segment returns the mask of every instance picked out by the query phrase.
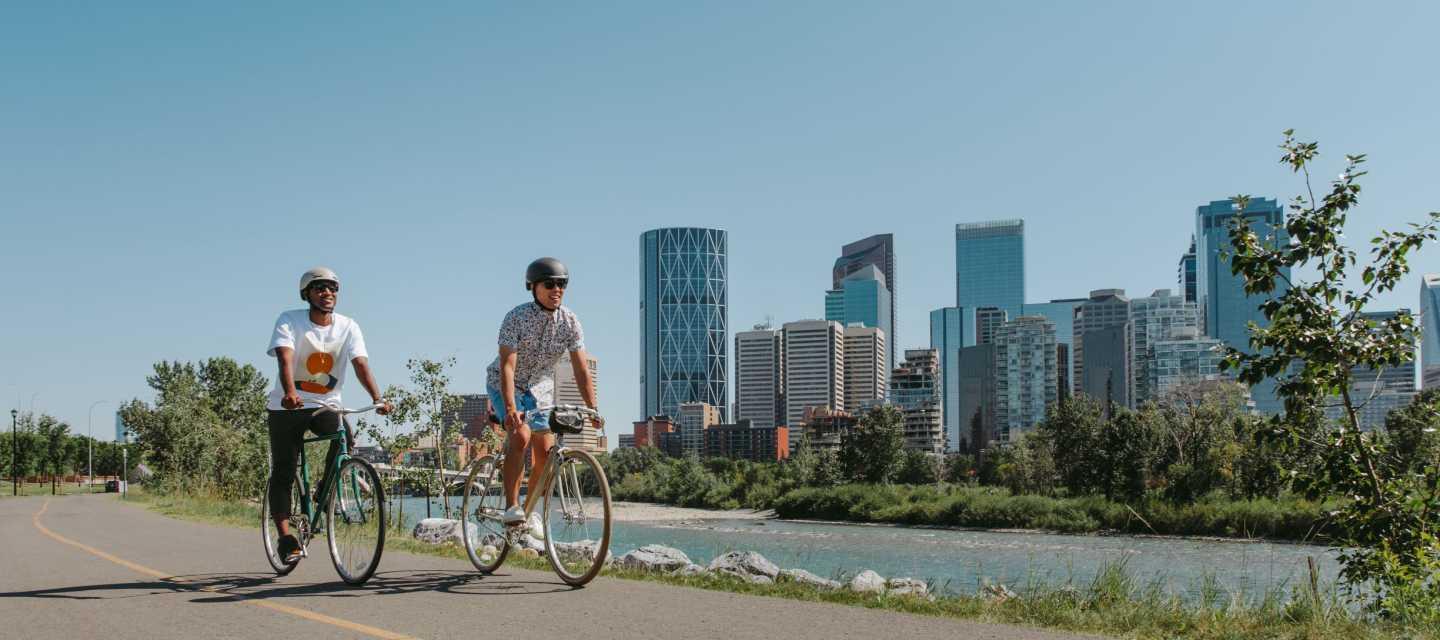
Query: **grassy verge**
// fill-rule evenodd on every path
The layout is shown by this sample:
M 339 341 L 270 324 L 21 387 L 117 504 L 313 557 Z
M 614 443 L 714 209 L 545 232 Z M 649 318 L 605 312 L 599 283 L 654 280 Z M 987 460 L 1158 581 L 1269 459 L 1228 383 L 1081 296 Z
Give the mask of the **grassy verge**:
M 785 518 L 984 528 L 1020 528 L 1072 533 L 1112 531 L 1125 533 L 1303 540 L 1324 539 L 1326 505 L 1297 498 L 1248 500 L 1208 499 L 1179 506 L 1155 499 L 1132 506 L 1097 497 L 1058 498 L 1030 495 L 1013 495 L 1002 489 L 961 486 L 849 485 L 839 487 L 798 489 L 778 498 L 773 505 L 778 515 Z
M 827 592 L 792 583 L 759 585 L 711 575 L 683 576 L 607 568 L 606 577 L 655 582 L 706 589 L 980 621 L 1043 627 L 1128 638 L 1265 639 L 1317 640 L 1335 638 L 1350 640 L 1385 640 L 1438 637 L 1440 629 L 1404 629 L 1368 619 L 1345 608 L 1333 592 L 1271 592 L 1254 604 L 1209 585 L 1201 585 L 1199 603 L 1189 603 L 1163 592 L 1158 583 L 1144 584 L 1119 565 L 1106 568 L 1091 582 L 1062 585 L 1031 584 L 1020 588 L 1017 597 L 1000 599 L 977 595 L 946 595 L 931 600 L 907 596 L 866 595 L 845 591 Z M 255 527 L 258 521 L 258 504 L 189 496 L 159 496 L 133 491 L 130 498 L 159 513 L 172 517 L 240 527 Z M 387 539 L 387 550 L 463 559 L 464 551 L 455 545 L 436 547 L 420 543 L 403 534 Z M 549 570 L 544 560 L 512 556 L 506 563 L 535 570 Z

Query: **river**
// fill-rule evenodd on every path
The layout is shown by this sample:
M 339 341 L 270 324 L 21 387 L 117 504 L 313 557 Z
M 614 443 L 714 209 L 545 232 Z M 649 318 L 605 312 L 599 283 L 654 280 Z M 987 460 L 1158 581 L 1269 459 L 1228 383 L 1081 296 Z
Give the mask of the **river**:
M 849 576 L 868 568 L 888 577 L 914 577 L 932 581 L 937 588 L 959 593 L 973 593 L 980 584 L 1000 582 L 1018 590 L 1031 581 L 1057 586 L 1071 583 L 1081 586 L 1089 583 L 1103 565 L 1122 562 L 1143 588 L 1158 582 L 1166 592 L 1196 599 L 1207 582 L 1229 599 L 1234 594 L 1252 602 L 1274 587 L 1287 590 L 1308 580 L 1307 556 L 1315 556 L 1323 583 L 1335 582 L 1338 570 L 1335 551 L 1324 547 L 1284 543 L 1150 537 L 1071 535 L 1007 531 L 974 531 L 934 528 L 760 519 L 725 519 L 721 518 L 640 521 L 618 520 L 612 526 L 612 552 L 617 556 L 646 544 L 661 544 L 682 550 L 700 565 L 725 552 L 736 550 L 756 551 L 783 568 L 801 568 L 825 577 Z M 425 514 L 424 498 L 406 498 L 404 518 L 411 525 Z M 437 502 L 432 508 L 436 518 L 444 511 Z

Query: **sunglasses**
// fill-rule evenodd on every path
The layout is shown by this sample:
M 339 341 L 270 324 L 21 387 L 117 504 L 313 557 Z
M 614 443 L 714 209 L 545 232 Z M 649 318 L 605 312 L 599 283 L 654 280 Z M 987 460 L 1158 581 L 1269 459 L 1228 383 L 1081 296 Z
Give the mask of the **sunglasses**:
M 540 284 L 549 289 L 558 289 L 563 290 L 567 288 L 568 284 L 568 280 L 560 279 L 548 279 L 541 282 Z
M 326 291 L 338 293 L 339 289 L 339 285 L 331 282 L 318 282 L 310 285 L 310 290 L 320 292 Z

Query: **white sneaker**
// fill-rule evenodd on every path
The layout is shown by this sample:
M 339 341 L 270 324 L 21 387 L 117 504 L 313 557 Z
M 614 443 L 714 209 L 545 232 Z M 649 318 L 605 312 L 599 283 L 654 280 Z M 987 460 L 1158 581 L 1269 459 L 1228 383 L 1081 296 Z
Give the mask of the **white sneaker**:
M 504 511 L 500 519 L 504 525 L 511 526 L 520 524 L 525 521 L 524 509 L 517 504 Z
M 531 513 L 528 520 L 527 525 L 529 535 L 539 540 L 545 540 L 544 526 L 538 513 Z

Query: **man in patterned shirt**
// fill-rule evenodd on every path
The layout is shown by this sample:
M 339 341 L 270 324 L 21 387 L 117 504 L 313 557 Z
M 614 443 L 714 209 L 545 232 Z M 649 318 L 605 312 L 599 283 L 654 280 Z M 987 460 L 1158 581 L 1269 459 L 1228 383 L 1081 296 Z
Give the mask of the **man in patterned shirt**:
M 568 284 L 568 270 L 560 261 L 548 257 L 535 260 L 527 267 L 525 287 L 532 293 L 532 300 L 514 308 L 504 318 L 499 333 L 499 356 L 487 368 L 487 390 L 493 409 L 511 435 L 503 469 L 504 488 L 508 508 L 501 519 L 509 526 L 525 521 L 523 506 L 519 502 L 519 487 L 525 448 L 532 443 L 530 487 L 538 486 L 554 437 L 549 424 L 549 411 L 555 404 L 553 371 L 562 356 L 568 352 L 579 391 L 587 407 L 598 409 L 593 381 L 588 367 L 581 324 L 575 314 L 561 304 Z M 544 537 L 539 514 L 532 514 L 528 526 L 534 536 Z M 604 427 L 601 419 L 596 426 Z

